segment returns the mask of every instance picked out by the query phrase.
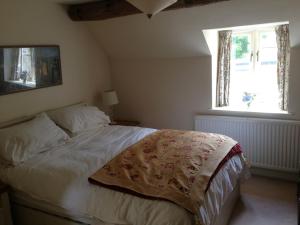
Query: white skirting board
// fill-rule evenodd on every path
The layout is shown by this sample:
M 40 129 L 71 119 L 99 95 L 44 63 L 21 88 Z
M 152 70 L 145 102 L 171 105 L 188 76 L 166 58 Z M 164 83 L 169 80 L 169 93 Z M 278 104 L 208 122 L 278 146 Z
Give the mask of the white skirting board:
M 261 168 L 255 167 L 251 167 L 250 170 L 252 175 L 257 175 L 266 177 L 279 179 L 288 181 L 297 182 L 299 178 L 299 174 L 295 172 L 289 172 L 274 170 Z

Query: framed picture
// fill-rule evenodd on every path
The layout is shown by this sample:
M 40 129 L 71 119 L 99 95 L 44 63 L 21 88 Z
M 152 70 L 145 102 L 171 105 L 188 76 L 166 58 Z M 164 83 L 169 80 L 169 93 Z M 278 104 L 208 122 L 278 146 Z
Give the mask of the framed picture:
M 13 93 L 60 85 L 62 84 L 61 62 L 60 57 L 60 49 L 58 45 L 46 45 L 42 46 L 4 46 L 0 47 L 0 95 L 5 95 Z

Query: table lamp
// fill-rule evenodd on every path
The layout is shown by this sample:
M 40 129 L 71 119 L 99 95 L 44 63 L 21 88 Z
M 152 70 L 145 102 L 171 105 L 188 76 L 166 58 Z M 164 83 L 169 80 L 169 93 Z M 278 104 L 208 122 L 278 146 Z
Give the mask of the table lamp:
M 104 93 L 102 95 L 103 103 L 105 106 L 109 106 L 109 113 L 108 113 L 111 118 L 112 121 L 113 119 L 113 111 L 112 106 L 117 104 L 119 103 L 116 91 L 112 90 L 107 90 L 109 91 L 104 91 Z

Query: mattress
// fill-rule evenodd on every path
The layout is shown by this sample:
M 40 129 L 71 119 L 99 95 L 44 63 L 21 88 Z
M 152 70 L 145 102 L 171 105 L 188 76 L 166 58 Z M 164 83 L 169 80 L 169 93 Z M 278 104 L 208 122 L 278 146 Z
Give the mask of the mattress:
M 86 221 L 96 225 L 101 221 L 112 224 L 151 225 L 165 224 L 172 225 L 188 225 L 193 224 L 193 215 L 182 208 L 168 201 L 143 199 L 132 195 L 115 191 L 90 184 L 86 178 L 127 147 L 156 130 L 146 128 L 115 126 L 108 126 L 82 133 L 73 138 L 69 143 L 38 155 L 16 167 L 0 168 L 0 179 L 11 186 L 14 191 L 15 199 L 26 204 L 64 215 L 70 215 L 80 221 Z M 219 213 L 222 206 L 240 179 L 245 175 L 246 171 L 243 159 L 239 156 L 235 156 L 226 163 L 214 178 L 206 194 L 204 203 L 199 210 L 204 225 L 210 225 Z

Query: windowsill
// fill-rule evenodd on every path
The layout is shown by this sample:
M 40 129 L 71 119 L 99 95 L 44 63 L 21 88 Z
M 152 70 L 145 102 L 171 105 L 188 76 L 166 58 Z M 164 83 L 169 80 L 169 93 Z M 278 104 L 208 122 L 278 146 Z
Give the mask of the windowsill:
M 293 115 L 293 113 L 285 111 L 279 111 L 281 110 L 275 111 L 266 111 L 260 110 L 262 111 L 248 109 L 248 110 L 239 109 L 235 109 L 227 107 L 214 107 L 210 109 L 210 111 L 227 112 L 242 114 L 255 115 L 262 115 L 260 114 L 269 115 Z

